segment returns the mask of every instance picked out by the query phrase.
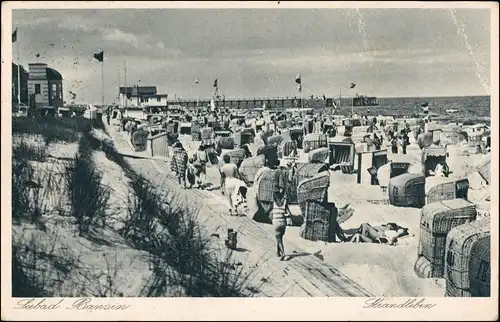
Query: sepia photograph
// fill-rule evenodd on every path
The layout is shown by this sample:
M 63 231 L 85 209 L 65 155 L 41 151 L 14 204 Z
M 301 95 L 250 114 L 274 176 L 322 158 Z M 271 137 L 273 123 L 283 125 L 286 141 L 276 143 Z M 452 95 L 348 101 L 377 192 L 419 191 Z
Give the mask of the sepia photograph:
M 439 300 L 447 301 L 447 310 L 479 309 L 480 304 L 451 304 L 451 299 L 483 300 L 493 319 L 498 313 L 498 216 L 498 131 L 498 82 L 498 3 L 465 4 L 393 3 L 387 7 L 348 2 L 231 2 L 185 2 L 177 7 L 175 2 L 130 3 L 48 2 L 10 2 L 2 8 L 2 270 L 2 284 L 8 283 L 9 308 L 2 298 L 2 318 L 63 312 L 72 320 L 78 311 L 91 314 L 137 313 L 137 319 L 152 318 L 138 303 L 164 309 L 163 301 L 197 299 L 324 298 L 360 298 L 350 312 L 349 319 L 374 319 L 368 308 L 397 319 L 397 311 L 379 309 L 404 308 L 407 318 L 415 317 L 415 310 L 439 313 Z M 306 305 L 278 303 L 282 311 L 301 310 L 300 319 L 307 319 Z M 225 320 L 239 307 L 227 301 Z M 331 304 L 324 318 L 335 319 Z M 262 312 L 251 319 L 272 319 Z M 212 319 L 208 312 L 195 319 Z

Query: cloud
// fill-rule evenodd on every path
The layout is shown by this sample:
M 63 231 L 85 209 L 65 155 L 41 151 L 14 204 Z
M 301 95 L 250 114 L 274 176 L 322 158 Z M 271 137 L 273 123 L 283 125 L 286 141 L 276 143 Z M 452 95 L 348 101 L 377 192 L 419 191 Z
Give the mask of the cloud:
M 105 29 L 100 31 L 103 31 L 103 39 L 106 41 L 111 41 L 122 42 L 133 46 L 137 48 L 139 45 L 139 37 L 133 34 L 116 28 L 111 28 L 113 29 Z

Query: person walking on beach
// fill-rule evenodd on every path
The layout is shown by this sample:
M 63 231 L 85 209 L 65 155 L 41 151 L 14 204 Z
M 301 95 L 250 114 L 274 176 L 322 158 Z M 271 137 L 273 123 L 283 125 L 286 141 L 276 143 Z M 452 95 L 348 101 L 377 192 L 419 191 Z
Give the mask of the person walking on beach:
M 404 134 L 402 136 L 402 153 L 405 154 L 407 153 L 407 146 L 409 143 L 409 137 L 406 131 L 404 131 Z
M 196 176 L 197 170 L 193 163 L 193 158 L 189 158 L 187 165 L 186 174 L 187 182 L 189 183 L 189 187 L 187 188 L 191 189 L 196 182 Z
M 240 180 L 239 173 L 236 165 L 231 162 L 230 155 L 226 154 L 223 158 L 224 165 L 220 169 L 220 181 L 221 193 L 228 196 L 230 205 L 231 212 L 233 208 L 232 194 L 233 190 L 235 186 L 235 181 L 239 182 Z
M 231 164 L 231 159 L 230 155 L 226 154 L 223 156 L 223 160 L 224 164 L 221 166 L 220 171 L 220 183 L 222 195 L 226 193 L 226 184 L 229 179 L 234 178 L 239 179 L 239 173 L 236 165 L 232 163 Z
M 284 189 L 276 189 L 273 196 L 272 220 L 273 227 L 274 227 L 277 244 L 277 255 L 281 260 L 285 260 L 285 252 L 283 239 L 286 231 L 287 222 L 287 218 L 290 212 L 288 206 L 288 202 L 286 192 Z
M 395 135 L 392 135 L 391 140 L 391 151 L 393 154 L 397 154 L 398 152 L 398 148 L 397 143 L 398 145 L 397 138 Z
M 176 173 L 179 185 L 183 185 L 184 188 L 186 188 L 186 172 L 188 160 L 188 155 L 186 151 L 180 142 L 176 142 L 174 145 L 174 152 L 173 157 L 171 163 L 171 171 Z
M 195 167 L 197 170 L 197 174 L 198 188 L 203 189 L 205 184 L 206 172 L 206 164 L 208 163 L 209 157 L 205 146 L 204 145 L 200 145 L 193 157 L 194 163 L 193 163 Z
M 376 150 L 380 150 L 381 148 L 382 143 L 380 139 L 375 132 L 373 135 L 373 143 L 376 149 Z

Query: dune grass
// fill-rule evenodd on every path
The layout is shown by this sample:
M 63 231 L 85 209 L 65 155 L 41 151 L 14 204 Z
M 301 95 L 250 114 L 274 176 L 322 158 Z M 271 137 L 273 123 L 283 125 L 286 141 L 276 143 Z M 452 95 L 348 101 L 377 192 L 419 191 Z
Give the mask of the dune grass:
M 153 273 L 151 278 L 144 286 L 140 296 L 192 296 L 227 297 L 244 296 L 245 284 L 248 278 L 232 262 L 229 252 L 218 258 L 207 237 L 196 221 L 196 210 L 183 208 L 175 196 L 162 193 L 135 171 L 116 150 L 111 141 L 101 141 L 91 134 L 92 127 L 104 129 L 103 123 L 79 118 L 68 119 L 40 117 L 36 118 L 19 118 L 13 121 L 13 133 L 40 134 L 45 140 L 44 147 L 34 148 L 22 143 L 13 149 L 12 214 L 14 223 L 30 222 L 45 230 L 43 216 L 46 209 L 44 195 L 39 193 L 41 185 L 50 192 L 53 181 L 36 182 L 33 167 L 29 160 L 44 161 L 46 148 L 49 144 L 57 142 L 79 142 L 79 151 L 73 160 L 66 162 L 62 175 L 66 183 L 65 188 L 71 205 L 60 213 L 67 218 L 73 217 L 81 235 L 90 239 L 90 233 L 106 226 L 106 211 L 110 192 L 102 183 L 102 174 L 91 159 L 92 151 L 103 150 L 107 157 L 121 166 L 125 173 L 131 179 L 131 192 L 128 202 L 127 218 L 118 232 L 133 248 L 148 252 L 150 264 Z M 41 259 L 55 258 L 53 246 L 39 252 L 40 243 L 32 239 L 28 245 L 14 244 L 12 252 L 13 258 L 13 296 L 51 296 L 64 278 L 66 272 L 77 265 L 78 258 L 64 261 L 65 265 L 54 264 L 40 268 Z M 92 296 L 121 296 L 114 291 L 113 280 L 116 271 L 108 270 L 105 284 Z M 50 279 L 46 276 L 57 276 Z
M 191 209 L 181 206 L 175 195 L 162 195 L 146 180 L 140 178 L 133 182 L 134 194 L 129 200 L 128 209 L 128 217 L 126 224 L 121 233 L 135 248 L 150 252 L 151 263 L 154 273 L 154 279 L 149 287 L 145 292 L 150 296 L 163 296 L 162 288 L 170 284 L 183 286 L 186 296 L 205 297 L 233 297 L 242 296 L 248 276 L 234 266 L 229 251 L 223 259 L 217 258 L 208 238 L 196 221 L 197 210 Z
M 39 117 L 30 117 L 12 118 L 12 133 L 21 134 L 39 134 L 44 138 L 46 145 L 57 142 L 66 142 L 70 143 L 79 141 L 80 134 L 91 128 L 95 121 L 81 117 L 70 118 L 48 117 L 50 116 L 43 117 L 37 116 Z

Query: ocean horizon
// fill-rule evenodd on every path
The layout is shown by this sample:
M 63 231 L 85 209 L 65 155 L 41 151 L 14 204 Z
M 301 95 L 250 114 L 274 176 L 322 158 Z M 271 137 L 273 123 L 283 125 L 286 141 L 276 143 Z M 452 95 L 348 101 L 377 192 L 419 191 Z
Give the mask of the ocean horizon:
M 422 114 L 423 110 L 420 106 L 424 103 L 428 103 L 430 113 L 435 113 L 441 115 L 450 115 L 453 119 L 478 118 L 486 118 L 491 117 L 491 96 L 486 95 L 480 96 L 456 96 L 414 97 L 378 97 L 379 106 L 367 106 L 361 107 L 357 106 L 353 108 L 351 98 L 342 98 L 342 102 L 341 106 L 337 111 L 338 114 L 343 114 L 350 113 L 352 109 L 357 113 L 361 114 L 376 115 L 403 115 Z M 445 112 L 450 109 L 459 110 L 455 113 L 449 114 Z M 314 102 L 314 100 L 307 100 L 310 102 Z M 324 107 L 324 103 L 320 104 Z M 314 108 L 316 106 L 309 106 Z

